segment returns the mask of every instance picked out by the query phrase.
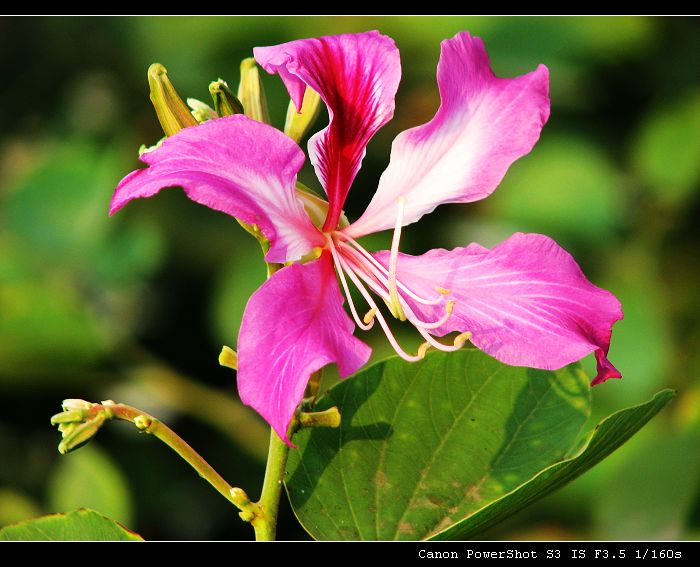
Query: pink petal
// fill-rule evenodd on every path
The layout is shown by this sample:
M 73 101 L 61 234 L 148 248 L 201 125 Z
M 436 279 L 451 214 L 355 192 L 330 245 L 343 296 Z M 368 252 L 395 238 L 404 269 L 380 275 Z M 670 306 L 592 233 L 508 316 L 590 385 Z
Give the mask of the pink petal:
M 401 132 L 393 142 L 390 163 L 380 179 L 378 190 L 363 216 L 346 230 L 355 237 L 390 228 L 395 224 L 398 198 L 405 197 L 404 225 L 411 224 L 443 203 L 476 201 L 485 197 L 495 190 L 511 164 L 533 148 L 549 115 L 548 70 L 543 64 L 530 74 L 510 79 L 497 78 L 493 73 L 482 40 L 463 32 L 443 42 L 437 74 L 441 105 L 433 119 L 424 125 Z
M 401 76 L 399 53 L 392 39 L 373 31 L 369 32 L 299 40 L 271 47 L 258 47 L 254 49 L 255 60 L 269 73 L 279 73 L 297 107 L 300 108 L 306 84 L 317 91 L 328 107 L 330 122 L 328 127 L 314 135 L 309 142 L 310 159 L 331 203 L 323 230 L 330 230 L 336 227 L 349 189 L 361 165 L 366 145 L 378 129 L 392 118 L 394 110 L 394 98 Z
M 435 286 L 451 290 L 447 298 L 455 300 L 453 314 L 443 326 L 431 332 L 439 336 L 455 331 L 473 333 L 472 342 L 479 348 L 504 363 L 552 370 L 557 369 L 595 351 L 598 364 L 598 374 L 592 384 L 622 376 L 606 358 L 613 324 L 623 317 L 620 303 L 613 294 L 595 286 L 588 281 L 571 255 L 545 235 L 517 233 L 491 250 L 475 245 L 450 251 L 436 249 L 417 257 L 401 254 L 398 259 L 397 278 L 415 293 L 427 298 L 436 297 Z M 435 321 L 444 314 L 444 306 L 426 306 L 409 299 L 410 309 L 424 321 Z M 389 252 L 380 252 L 376 257 L 388 267 Z
M 134 198 L 152 196 L 165 187 L 181 186 L 190 199 L 216 210 L 222 211 L 247 223 L 257 225 L 271 243 L 266 261 L 280 263 L 299 259 L 316 246 L 324 246 L 325 240 L 313 224 L 296 196 L 295 187 L 297 173 L 304 161 L 304 154 L 292 140 L 274 128 L 249 119 L 242 115 L 236 115 L 206 122 L 197 126 L 186 128 L 166 139 L 160 147 L 140 156 L 149 168 L 137 170 L 126 176 L 117 187 L 111 202 L 110 214 L 114 213 Z
M 238 340 L 238 387 L 241 400 L 255 409 L 270 423 L 280 437 L 291 445 L 286 433 L 295 411 L 302 398 L 310 375 L 329 363 L 337 363 L 341 377 L 350 375 L 366 363 L 372 350 L 353 335 L 354 324 L 343 308 L 344 300 L 337 282 L 330 254 L 326 252 L 318 260 L 305 264 L 293 264 L 277 272 L 252 295 L 246 307 Z

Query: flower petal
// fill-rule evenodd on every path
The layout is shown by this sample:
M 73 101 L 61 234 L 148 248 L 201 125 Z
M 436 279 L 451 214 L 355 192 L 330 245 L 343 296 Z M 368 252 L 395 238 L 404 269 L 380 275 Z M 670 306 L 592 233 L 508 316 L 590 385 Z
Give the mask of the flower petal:
M 375 195 L 363 216 L 345 231 L 355 237 L 394 227 L 396 217 L 396 202 L 401 197 L 405 198 L 404 225 L 413 223 L 442 203 L 469 202 L 481 199 L 493 192 L 504 176 L 511 163 L 531 150 L 549 116 L 548 69 L 542 65 L 529 74 L 511 79 L 498 78 L 492 73 L 483 41 L 464 32 L 443 42 L 437 74 L 441 105 L 433 119 L 424 125 L 404 131 L 393 142 L 389 166 L 382 175 Z
M 277 272 L 252 295 L 246 307 L 238 339 L 238 387 L 241 400 L 255 409 L 270 423 L 280 437 L 292 445 L 286 435 L 288 426 L 302 397 L 310 375 L 329 363 L 337 363 L 342 378 L 350 375 L 366 363 L 372 350 L 353 335 L 354 324 L 343 309 L 343 297 L 337 282 L 332 260 L 326 251 L 318 260 L 305 264 L 293 264 Z
M 296 197 L 295 187 L 296 175 L 304 160 L 303 152 L 292 140 L 273 127 L 236 115 L 206 122 L 200 125 L 184 129 L 166 139 L 157 149 L 143 154 L 140 159 L 150 167 L 132 172 L 119 183 L 112 199 L 110 215 L 135 198 L 152 196 L 165 187 L 181 186 L 190 199 L 259 227 L 272 246 L 266 256 L 267 261 L 280 263 L 299 259 L 316 246 L 323 246 L 325 241 Z
M 598 364 L 598 374 L 592 384 L 622 376 L 606 358 L 613 324 L 622 318 L 621 305 L 612 293 L 595 286 L 588 281 L 573 258 L 553 240 L 543 235 L 517 233 L 491 250 L 475 245 L 450 251 L 436 249 L 417 257 L 401 254 L 398 259 L 397 278 L 415 293 L 427 298 L 436 297 L 435 286 L 451 290 L 447 298 L 455 301 L 453 314 L 441 328 L 430 331 L 439 337 L 453 331 L 473 332 L 471 340 L 477 347 L 505 363 L 552 370 L 557 369 L 595 351 Z M 409 308 L 423 321 L 435 321 L 444 315 L 444 306 L 427 306 L 408 299 Z M 389 252 L 380 252 L 375 257 L 388 267 Z
M 330 207 L 323 230 L 334 229 L 337 225 L 349 189 L 361 165 L 366 146 L 376 131 L 393 117 L 394 99 L 401 76 L 399 53 L 392 39 L 373 31 L 364 33 L 341 35 L 299 40 L 275 46 L 254 48 L 255 59 L 270 73 L 278 73 L 284 82 L 297 108 L 300 110 L 306 85 L 318 92 L 328 107 L 330 121 L 328 127 L 314 135 L 309 141 L 310 159 L 329 199 Z

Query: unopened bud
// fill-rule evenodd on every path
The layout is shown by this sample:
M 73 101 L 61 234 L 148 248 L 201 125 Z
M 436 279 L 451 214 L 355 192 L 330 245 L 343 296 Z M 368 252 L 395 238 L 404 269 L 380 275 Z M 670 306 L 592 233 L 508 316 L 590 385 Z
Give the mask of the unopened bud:
M 63 437 L 71 433 L 75 429 L 76 429 L 81 422 L 72 422 L 68 423 L 59 423 L 57 428 Z M 55 424 L 52 418 L 52 424 L 55 425 Z
M 142 431 L 147 431 L 151 427 L 153 423 L 153 419 L 149 416 L 142 414 L 134 418 L 133 422 L 138 429 Z
M 284 130 L 284 133 L 299 143 L 307 132 L 319 114 L 321 98 L 319 94 L 308 86 L 304 94 L 302 106 L 298 113 L 294 101 L 290 101 L 287 112 Z
M 62 403 L 62 408 L 64 411 L 51 417 L 51 425 L 57 425 L 62 432 L 61 426 L 65 426 L 82 422 L 89 416 L 89 410 L 96 404 L 80 399 L 65 399 Z
M 213 99 L 216 113 L 221 117 L 244 113 L 244 109 L 241 101 L 237 98 L 224 80 L 220 79 L 209 84 L 209 91 Z
M 54 425 L 76 423 L 82 422 L 87 415 L 87 410 L 71 410 L 62 412 L 51 417 L 51 424 Z
M 336 428 L 341 425 L 341 415 L 337 407 L 335 407 L 319 412 L 300 412 L 298 416 L 299 424 L 302 427 L 325 427 Z
M 90 441 L 99 430 L 106 420 L 105 414 L 99 414 L 94 418 L 79 424 L 70 424 L 74 427 L 60 427 L 63 437 L 62 441 L 59 444 L 58 449 L 61 454 L 65 454 L 78 448 Z
M 238 360 L 236 351 L 235 351 L 229 347 L 224 345 L 218 359 L 220 365 L 236 370 L 238 366 Z
M 143 144 L 139 147 L 138 154 L 139 157 L 145 153 L 151 152 L 152 151 L 160 147 L 165 139 L 167 137 L 163 137 L 155 144 L 151 146 L 147 146 Z
M 187 105 L 191 108 L 191 113 L 198 123 L 202 123 L 214 119 L 218 117 L 217 112 L 205 103 L 197 99 L 191 98 L 187 98 Z
M 242 60 L 240 68 L 241 76 L 237 96 L 238 100 L 242 103 L 245 115 L 253 119 L 261 122 L 270 123 L 266 97 L 263 86 L 261 82 L 258 67 L 253 57 Z
M 79 410 L 88 410 L 92 408 L 95 404 L 81 399 L 65 399 L 62 403 L 62 407 L 64 411 Z
M 158 119 L 166 136 L 170 136 L 187 127 L 197 125 L 197 121 L 192 115 L 186 104 L 182 100 L 167 76 L 167 70 L 162 64 L 154 63 L 148 68 L 148 79 L 150 90 L 150 98 L 156 111 Z

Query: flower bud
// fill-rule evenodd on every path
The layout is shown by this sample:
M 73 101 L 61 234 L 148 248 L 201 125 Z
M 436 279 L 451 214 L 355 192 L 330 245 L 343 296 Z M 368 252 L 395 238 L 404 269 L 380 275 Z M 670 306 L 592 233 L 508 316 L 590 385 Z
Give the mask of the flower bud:
M 187 127 L 196 125 L 197 121 L 192 115 L 190 111 L 178 94 L 167 76 L 167 70 L 162 64 L 154 63 L 148 68 L 148 80 L 150 88 L 150 98 L 156 111 L 158 119 L 166 136 L 170 136 Z
M 64 411 L 79 410 L 88 410 L 92 408 L 95 404 L 81 399 L 65 399 L 62 403 L 62 407 Z
M 270 123 L 266 97 L 255 59 L 251 57 L 243 60 L 240 67 L 241 75 L 237 96 L 238 100 L 242 103 L 245 115 L 253 119 L 261 122 Z
M 139 147 L 138 154 L 139 157 L 145 153 L 147 153 L 156 149 L 161 146 L 166 137 L 163 137 L 155 144 L 151 146 L 147 146 L 143 144 Z
M 56 425 L 65 424 L 78 423 L 83 421 L 87 415 L 85 411 L 81 410 L 71 410 L 62 412 L 51 417 L 51 424 Z
M 196 120 L 200 123 L 206 122 L 206 121 L 217 118 L 219 116 L 215 110 L 205 103 L 193 98 L 187 98 L 187 104 L 191 109 L 191 113 Z
M 209 91 L 213 99 L 216 113 L 221 117 L 244 113 L 244 109 L 242 103 L 233 93 L 224 80 L 220 79 L 209 84 Z
M 58 449 L 61 454 L 65 454 L 78 448 L 90 441 L 99 430 L 107 418 L 104 413 L 98 413 L 95 417 L 82 423 L 77 423 L 69 424 L 73 427 L 59 427 L 63 437 L 59 444 Z
M 235 351 L 229 347 L 224 345 L 218 359 L 220 365 L 236 370 L 238 366 L 238 359 L 236 351 Z
M 287 112 L 284 130 L 284 133 L 299 143 L 311 126 L 319 114 L 321 98 L 319 94 L 308 86 L 304 94 L 302 106 L 298 113 L 294 101 L 290 101 Z

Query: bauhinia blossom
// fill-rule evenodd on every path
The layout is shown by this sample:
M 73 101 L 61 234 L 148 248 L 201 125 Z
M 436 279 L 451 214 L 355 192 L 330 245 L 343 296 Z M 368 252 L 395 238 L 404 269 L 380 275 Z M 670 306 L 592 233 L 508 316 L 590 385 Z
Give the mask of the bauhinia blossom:
M 434 249 L 418 257 L 399 253 L 401 230 L 442 204 L 477 201 L 493 193 L 513 161 L 530 152 L 549 116 L 548 69 L 544 66 L 517 78 L 498 78 L 492 72 L 482 39 L 461 33 L 443 42 L 437 72 L 441 105 L 430 122 L 400 133 L 393 143 L 390 162 L 365 213 L 349 226 L 341 221 L 343 206 L 370 139 L 392 116 L 400 75 L 399 53 L 392 39 L 375 32 L 294 41 L 253 50 L 256 60 L 267 72 L 279 74 L 299 109 L 307 86 L 320 94 L 328 109 L 330 124 L 308 141 L 309 157 L 328 198 L 327 216 L 315 225 L 296 193 L 296 177 L 305 155 L 294 141 L 275 128 L 240 115 L 221 118 L 182 130 L 140 157 L 149 167 L 132 172 L 119 183 L 110 206 L 112 214 L 134 198 L 151 196 L 166 186 L 180 186 L 192 200 L 257 226 L 270 243 L 266 261 L 286 264 L 253 294 L 246 307 L 238 340 L 238 387 L 242 401 L 256 409 L 288 443 L 287 429 L 312 373 L 333 362 L 343 378 L 360 369 L 370 357 L 370 348 L 354 335 L 355 326 L 366 331 L 378 322 L 395 351 L 408 362 L 421 359 L 429 347 L 451 352 L 470 340 L 475 346 L 504 363 L 552 370 L 595 352 L 599 370 L 592 384 L 622 376 L 607 358 L 613 323 L 623 317 L 618 299 L 588 281 L 573 258 L 555 242 L 544 235 L 518 233 L 491 249 L 474 244 L 452 250 Z M 407 353 L 393 336 L 386 313 L 410 322 L 425 341 L 416 353 Z M 394 228 L 391 250 L 369 254 L 358 241 L 362 236 Z M 349 287 L 357 288 L 367 306 L 355 305 Z M 446 343 L 444 337 L 454 332 L 459 333 Z

